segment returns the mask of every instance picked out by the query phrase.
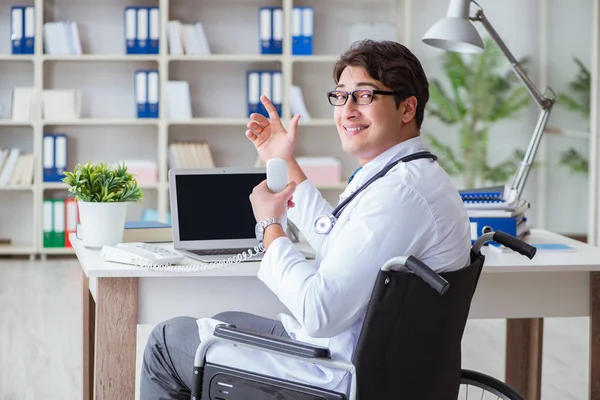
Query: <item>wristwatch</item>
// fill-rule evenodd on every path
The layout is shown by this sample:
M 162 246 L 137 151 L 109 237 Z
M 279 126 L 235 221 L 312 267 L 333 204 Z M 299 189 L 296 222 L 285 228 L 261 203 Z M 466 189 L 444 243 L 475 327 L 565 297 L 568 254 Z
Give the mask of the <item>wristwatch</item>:
M 278 224 L 281 225 L 281 220 L 275 217 L 271 217 L 257 222 L 255 228 L 255 233 L 256 237 L 259 242 L 259 243 L 263 243 L 264 237 L 264 232 L 266 228 L 270 225 L 274 224 Z

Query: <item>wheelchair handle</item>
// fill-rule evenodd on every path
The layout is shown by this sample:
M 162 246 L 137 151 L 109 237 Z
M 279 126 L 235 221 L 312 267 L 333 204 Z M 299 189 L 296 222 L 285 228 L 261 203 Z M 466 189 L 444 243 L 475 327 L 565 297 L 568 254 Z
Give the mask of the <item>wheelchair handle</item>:
M 492 240 L 509 248 L 531 259 L 535 256 L 537 249 L 525 242 L 513 236 L 501 231 L 495 231 L 493 234 L 493 238 Z
M 405 265 L 409 270 L 413 272 L 422 279 L 434 289 L 442 296 L 449 288 L 449 283 L 424 263 L 415 257 L 410 255 L 406 260 Z

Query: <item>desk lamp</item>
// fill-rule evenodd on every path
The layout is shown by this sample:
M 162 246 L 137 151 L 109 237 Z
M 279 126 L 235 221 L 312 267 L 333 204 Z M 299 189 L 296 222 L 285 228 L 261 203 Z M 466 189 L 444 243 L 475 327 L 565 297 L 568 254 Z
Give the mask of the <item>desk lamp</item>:
M 499 193 L 498 201 L 510 206 L 514 204 L 519 200 L 526 182 L 551 110 L 555 102 L 555 95 L 551 88 L 547 87 L 546 91 L 550 96 L 541 93 L 527 76 L 525 72 L 487 19 L 481 7 L 475 0 L 451 0 L 445 17 L 433 25 L 425 34 L 422 40 L 426 44 L 446 50 L 464 53 L 481 53 L 484 49 L 483 41 L 475 28 L 470 21 L 480 21 L 484 27 L 510 63 L 513 70 L 535 101 L 542 109 L 524 158 L 516 173 L 511 186 Z M 489 199 L 490 192 L 495 192 L 497 188 L 474 189 L 468 192 L 484 192 Z M 473 17 L 469 16 L 471 2 L 479 8 Z

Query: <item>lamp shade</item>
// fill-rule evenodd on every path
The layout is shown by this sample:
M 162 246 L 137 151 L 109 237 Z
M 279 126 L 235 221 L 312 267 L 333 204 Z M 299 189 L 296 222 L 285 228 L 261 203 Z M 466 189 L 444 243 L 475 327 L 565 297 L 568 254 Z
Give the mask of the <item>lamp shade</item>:
M 430 27 L 423 37 L 423 42 L 429 45 L 440 48 L 445 50 L 466 53 L 482 53 L 484 49 L 483 41 L 476 29 L 468 19 L 457 17 L 445 17 Z

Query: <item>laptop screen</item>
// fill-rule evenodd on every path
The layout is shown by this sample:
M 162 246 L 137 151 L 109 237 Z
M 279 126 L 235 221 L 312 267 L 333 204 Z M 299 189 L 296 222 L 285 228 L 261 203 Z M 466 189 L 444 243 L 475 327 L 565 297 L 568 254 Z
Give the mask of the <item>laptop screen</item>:
M 265 173 L 232 173 L 220 174 L 189 174 L 175 175 L 178 226 L 180 241 L 202 241 L 244 239 L 255 239 L 255 221 L 249 197 L 254 187 L 267 178 Z

